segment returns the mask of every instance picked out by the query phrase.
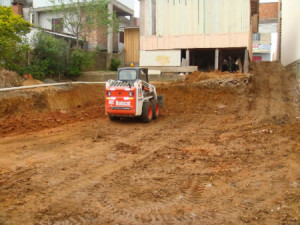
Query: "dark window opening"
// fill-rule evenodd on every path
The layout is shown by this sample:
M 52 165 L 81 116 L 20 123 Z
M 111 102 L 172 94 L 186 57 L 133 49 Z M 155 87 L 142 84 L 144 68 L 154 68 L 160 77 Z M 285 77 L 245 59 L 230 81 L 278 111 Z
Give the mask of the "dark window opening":
M 183 49 L 181 51 L 181 59 L 186 59 L 186 51 L 187 50 Z
M 219 49 L 219 59 L 218 64 L 219 62 L 218 69 L 221 71 L 229 71 L 233 72 L 235 71 L 242 70 L 242 65 L 244 61 L 245 48 L 230 48 L 226 49 Z M 214 71 L 215 69 L 215 49 L 191 49 L 190 52 L 190 65 L 193 66 L 198 66 L 198 70 L 200 71 L 207 72 Z
M 219 58 L 219 70 L 224 72 L 225 71 L 233 72 L 240 71 L 242 72 L 243 70 L 244 57 L 245 53 L 245 48 L 230 48 L 228 49 L 220 49 Z
M 191 50 L 190 51 L 190 65 L 197 66 L 198 66 L 198 70 L 201 71 L 207 72 L 215 70 L 214 69 L 214 60 L 215 50 L 213 49 L 193 49 Z
M 119 34 L 119 42 L 124 44 L 124 32 L 121 31 Z
M 54 18 L 56 19 L 52 19 L 52 31 L 59 33 L 63 33 L 63 18 Z

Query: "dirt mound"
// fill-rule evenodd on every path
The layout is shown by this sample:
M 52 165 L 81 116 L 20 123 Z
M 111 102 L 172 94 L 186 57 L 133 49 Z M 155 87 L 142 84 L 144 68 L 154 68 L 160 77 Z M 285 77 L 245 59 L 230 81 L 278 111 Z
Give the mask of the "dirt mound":
M 236 111 L 240 100 L 237 96 L 236 92 L 213 89 L 203 88 L 202 84 L 178 84 L 175 83 L 171 84 L 162 84 L 156 88 L 158 92 L 164 95 L 164 107 L 163 112 L 167 114 L 182 114 L 190 115 L 190 113 L 196 114 L 204 111 L 213 113 L 220 107 L 229 111 Z
M 66 111 L 57 111 L 51 112 L 30 114 L 30 113 L 26 114 L 13 116 L 9 116 L 5 117 L 5 119 L 0 122 L 0 136 L 9 134 L 14 133 L 19 133 L 19 134 L 57 127 L 66 124 L 71 124 L 77 122 L 85 121 L 102 117 L 104 117 L 104 105 L 100 106 L 86 107 L 85 109 L 79 108 Z
M 221 72 L 218 71 L 214 72 L 203 72 L 197 71 L 185 76 L 185 82 L 197 82 L 210 79 L 217 79 L 234 78 L 244 77 L 246 76 L 242 73 L 236 72 L 237 73 Z
M 27 90 L 19 90 L 11 92 L 0 93 L 0 136 L 12 133 L 23 133 L 29 131 L 35 131 L 58 126 L 69 123 L 98 118 L 104 116 L 104 85 L 72 85 L 74 86 L 56 87 L 46 87 Z
M 68 110 L 80 107 L 85 107 L 104 104 L 104 85 L 70 85 L 72 86 L 48 87 L 44 87 L 27 90 L 20 90 L 0 93 L 0 119 L 2 117 L 23 114 L 46 112 L 58 111 L 63 110 Z
M 252 120 L 259 122 L 273 123 L 282 124 L 295 121 L 297 113 L 296 111 L 297 107 L 297 87 L 296 76 L 290 71 L 277 62 L 255 62 L 251 64 L 251 72 L 255 74 L 253 78 L 254 87 L 253 90 L 253 94 L 249 96 L 250 108 L 249 112 L 252 116 Z
M 17 86 L 21 86 L 22 82 L 23 82 L 23 78 L 20 77 L 17 73 L 1 68 L 0 69 L 0 88 L 13 87 Z

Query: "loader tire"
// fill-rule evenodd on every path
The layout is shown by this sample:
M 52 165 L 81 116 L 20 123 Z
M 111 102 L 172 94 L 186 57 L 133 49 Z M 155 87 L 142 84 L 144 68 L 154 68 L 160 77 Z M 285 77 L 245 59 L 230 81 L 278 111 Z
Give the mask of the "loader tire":
M 159 95 L 158 94 L 157 99 L 159 103 L 160 108 L 163 108 L 164 102 L 164 96 L 163 95 Z
M 109 115 L 110 120 L 112 121 L 116 121 L 120 120 L 120 117 Z
M 153 111 L 153 119 L 157 119 L 159 117 L 160 113 L 160 105 L 158 101 L 159 100 L 154 99 L 150 102 L 152 103 Z
M 142 113 L 141 118 L 140 118 L 142 122 L 148 123 L 152 121 L 153 117 L 153 108 L 151 103 L 149 102 L 144 102 L 143 105 L 142 109 Z

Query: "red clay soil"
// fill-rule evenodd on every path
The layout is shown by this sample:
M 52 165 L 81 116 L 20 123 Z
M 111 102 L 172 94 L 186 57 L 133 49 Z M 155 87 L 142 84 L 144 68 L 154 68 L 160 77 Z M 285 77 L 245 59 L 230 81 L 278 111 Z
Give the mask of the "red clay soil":
M 97 85 L 90 86 L 84 85 L 73 85 L 75 86 L 54 88 L 52 87 L 45 87 L 28 90 L 0 93 L 1 97 L 0 104 L 0 127 L 0 137 L 13 133 L 19 133 L 20 134 L 60 126 L 69 123 L 73 123 L 97 118 L 104 117 L 104 87 Z
M 158 92 L 165 95 L 165 106 L 159 118 L 147 124 L 134 119 L 127 119 L 115 122 L 110 121 L 104 114 L 104 86 L 84 85 L 60 89 L 54 88 L 10 93 L 0 96 L 1 115 L 0 128 L 0 224 L 290 224 L 295 225 L 300 223 L 300 126 L 296 104 L 297 95 L 293 75 L 276 63 L 254 63 L 252 67 L 253 78 L 250 83 L 236 90 L 221 88 L 205 88 L 201 82 L 163 83 L 157 85 Z M 9 108 L 6 112 L 3 107 Z
M 209 79 L 220 79 L 231 78 L 240 77 L 244 77 L 246 76 L 242 73 L 238 72 L 233 73 L 216 71 L 214 72 L 210 72 L 208 73 L 206 72 L 197 71 L 185 76 L 185 82 L 197 82 Z

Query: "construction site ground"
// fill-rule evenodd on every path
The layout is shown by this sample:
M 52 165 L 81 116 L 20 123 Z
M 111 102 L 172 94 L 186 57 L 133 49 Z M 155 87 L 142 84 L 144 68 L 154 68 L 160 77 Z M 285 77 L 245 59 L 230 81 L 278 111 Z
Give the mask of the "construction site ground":
M 169 224 L 300 224 L 300 126 L 296 85 L 294 75 L 276 63 L 256 63 L 251 66 L 252 77 L 240 74 L 208 73 L 196 73 L 188 75 L 185 82 L 155 83 L 158 92 L 164 95 L 165 101 L 160 118 L 144 125 L 137 119 L 127 119 L 111 122 L 104 112 L 104 85 L 81 85 L 58 87 L 51 87 L 0 93 L 0 224 Z

